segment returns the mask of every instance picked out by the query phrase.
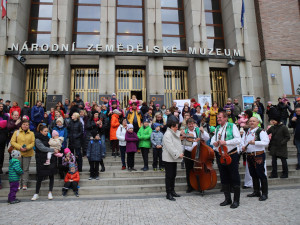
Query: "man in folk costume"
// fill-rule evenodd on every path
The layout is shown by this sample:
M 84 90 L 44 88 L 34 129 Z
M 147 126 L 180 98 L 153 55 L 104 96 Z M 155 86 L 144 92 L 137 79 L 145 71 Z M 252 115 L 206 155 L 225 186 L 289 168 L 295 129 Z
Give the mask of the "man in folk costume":
M 259 201 L 265 201 L 268 197 L 268 184 L 267 177 L 265 171 L 265 165 L 264 167 L 266 157 L 265 152 L 265 148 L 269 143 L 269 139 L 268 135 L 262 128 L 258 127 L 259 123 L 258 119 L 252 116 L 249 121 L 250 128 L 249 128 L 248 132 L 243 134 L 242 141 L 242 150 L 247 153 L 247 160 L 250 174 L 252 178 L 253 182 L 253 186 L 254 192 L 251 194 L 247 195 L 247 197 L 259 197 Z M 261 184 L 262 195 L 261 196 L 260 189 L 260 182 Z
M 185 160 L 184 161 L 186 169 L 186 179 L 188 188 L 187 188 L 186 192 L 189 193 L 193 191 L 193 189 L 190 183 L 190 172 L 193 168 L 194 163 L 192 160 L 186 159 L 191 157 L 191 153 L 195 146 L 197 146 L 198 142 L 202 138 L 205 142 L 209 140 L 209 134 L 205 131 L 204 130 L 202 126 L 200 128 L 196 126 L 194 119 L 190 118 L 187 121 L 187 125 L 188 127 L 184 130 L 182 130 L 182 135 L 193 135 L 194 138 L 193 141 L 183 140 L 182 145 L 183 143 L 184 152 L 184 156 L 187 157 Z
M 217 126 L 215 133 L 211 140 L 211 145 L 213 145 L 216 152 L 220 146 L 227 146 L 228 150 L 228 155 L 231 157 L 232 161 L 229 165 L 223 164 L 220 163 L 220 175 L 222 186 L 223 191 L 224 189 L 225 201 L 219 204 L 222 206 L 231 205 L 230 208 L 236 208 L 239 206 L 240 194 L 240 184 L 239 163 L 239 156 L 237 148 L 240 144 L 241 140 L 240 132 L 235 124 L 227 122 L 228 118 L 227 113 L 223 111 L 218 113 L 217 119 L 219 126 Z M 232 186 L 234 191 L 234 195 L 233 204 L 231 197 L 230 188 Z

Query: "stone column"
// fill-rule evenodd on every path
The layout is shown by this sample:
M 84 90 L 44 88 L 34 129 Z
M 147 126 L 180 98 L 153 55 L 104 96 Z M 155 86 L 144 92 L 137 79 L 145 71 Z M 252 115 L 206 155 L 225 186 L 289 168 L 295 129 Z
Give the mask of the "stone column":
M 73 12 L 74 1 L 70 0 L 62 1 L 55 0 L 53 7 L 52 27 L 51 36 L 51 44 L 59 44 L 60 47 L 62 44 L 69 45 L 69 51 L 71 51 L 72 42 Z M 62 95 L 64 101 L 65 98 L 70 98 L 70 84 L 71 86 L 70 78 L 71 74 L 70 67 L 70 56 L 49 56 L 48 89 L 48 95 Z
M 186 30 L 187 46 L 195 47 L 197 49 L 207 46 L 206 39 L 206 30 L 204 10 L 204 5 L 203 1 L 195 0 L 186 1 L 184 6 L 185 10 L 185 25 Z M 209 64 L 207 60 L 194 59 L 192 57 L 189 61 L 188 76 L 189 98 L 193 98 L 197 99 L 199 94 L 211 94 L 210 76 L 209 69 Z M 189 51 L 189 49 L 186 50 Z
M 107 45 L 111 45 L 115 46 L 115 38 L 116 16 L 116 0 L 101 0 L 101 21 L 100 40 L 100 44 L 104 46 Z M 99 94 L 111 94 L 116 91 L 115 88 L 115 57 L 106 56 L 108 57 L 99 57 Z
M 161 11 L 161 0 L 149 0 L 145 2 L 145 45 L 149 45 L 149 49 L 153 49 L 154 46 L 159 46 L 161 50 L 163 46 L 162 41 L 162 34 Z M 158 94 L 163 95 L 164 93 L 164 65 L 163 58 L 159 57 L 155 58 L 152 57 L 147 59 L 146 66 L 146 76 L 147 96 L 147 100 L 150 101 L 150 95 L 154 95 Z
M 7 37 L 6 34 L 6 19 L 0 20 L 0 81 L 0 96 L 5 100 L 17 101 L 21 108 L 24 102 L 25 96 L 26 70 L 25 65 L 21 64 L 14 56 L 5 57 L 5 51 L 11 47 L 12 43 L 18 44 L 22 46 L 27 39 L 28 35 L 28 28 L 30 5 L 30 1 L 14 0 L 16 1 L 7 1 Z

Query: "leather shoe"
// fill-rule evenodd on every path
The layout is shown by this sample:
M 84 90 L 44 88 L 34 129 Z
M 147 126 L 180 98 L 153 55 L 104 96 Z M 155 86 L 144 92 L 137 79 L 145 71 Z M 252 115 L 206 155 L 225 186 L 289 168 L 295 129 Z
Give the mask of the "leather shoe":
M 182 197 L 175 192 L 175 191 L 172 191 L 171 194 L 173 197 Z
M 278 178 L 278 175 L 274 176 L 275 175 L 271 175 L 268 177 L 272 179 L 273 178 Z
M 239 205 L 239 203 L 237 202 L 233 202 L 230 207 L 231 208 L 237 208 Z
M 232 204 L 232 200 L 230 199 L 225 199 L 225 201 L 221 203 L 220 202 L 220 206 L 224 206 Z
M 171 195 L 173 194 L 169 193 L 166 195 L 166 199 L 170 200 L 171 201 L 176 201 L 176 199 Z
M 279 177 L 282 178 L 288 178 L 288 175 L 284 174 L 283 174 Z
M 259 201 L 264 201 L 268 199 L 268 196 L 264 194 L 259 198 Z
M 193 189 L 192 187 L 188 187 L 188 190 L 187 188 L 186 193 L 190 193 L 194 190 Z
M 260 192 L 254 192 L 252 193 L 247 195 L 247 197 L 261 197 L 261 196 Z

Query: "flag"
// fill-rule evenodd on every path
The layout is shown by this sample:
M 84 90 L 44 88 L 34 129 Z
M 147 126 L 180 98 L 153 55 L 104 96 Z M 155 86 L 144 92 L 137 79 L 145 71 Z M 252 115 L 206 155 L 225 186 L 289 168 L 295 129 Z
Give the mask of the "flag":
M 6 16 L 7 12 L 7 0 L 1 0 L 1 7 L 2 15 L 2 19 Z
M 241 26 L 244 27 L 244 17 L 245 9 L 244 0 L 242 0 L 242 4 L 241 15 Z

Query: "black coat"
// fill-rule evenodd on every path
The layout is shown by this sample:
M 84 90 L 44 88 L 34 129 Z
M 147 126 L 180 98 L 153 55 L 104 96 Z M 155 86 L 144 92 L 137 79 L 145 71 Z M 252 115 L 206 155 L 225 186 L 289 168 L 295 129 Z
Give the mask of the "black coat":
M 51 156 L 50 165 L 44 165 L 47 159 L 47 153 L 49 153 L 44 151 L 52 151 L 48 143 L 49 141 L 49 137 L 47 136 L 42 135 L 41 133 L 37 133 L 35 137 L 36 139 L 35 152 L 36 162 L 37 172 L 37 176 L 42 177 L 49 176 L 53 175 L 57 173 L 57 157 L 53 155 Z
M 280 115 L 277 109 L 277 106 L 273 105 L 269 106 L 267 106 L 266 114 L 268 115 L 269 120 L 278 118 L 279 116 L 280 118 Z
M 81 147 L 81 142 L 83 134 L 83 126 L 79 119 L 75 121 L 73 120 L 72 119 L 68 127 L 69 146 L 71 148 L 76 148 Z
M 269 128 L 267 131 L 268 134 L 272 134 L 271 140 L 269 144 L 269 146 L 270 154 L 273 156 L 288 158 L 287 144 L 290 139 L 290 135 L 288 129 L 285 125 L 281 124 L 277 125 L 275 125 Z
M 21 118 L 26 115 L 27 116 L 28 116 L 30 120 L 31 114 L 31 108 L 29 107 L 24 107 L 23 109 L 22 107 L 21 114 Z
M 288 109 L 288 105 L 287 105 L 282 102 L 280 102 L 279 104 L 278 102 L 277 108 L 281 119 L 285 119 L 289 117 Z
M 0 143 L 6 143 L 8 138 L 8 132 L 7 128 L 2 129 L 1 127 L 0 129 Z M 1 116 L 2 120 L 7 120 L 8 122 L 8 117 L 2 112 L 0 112 L 0 118 Z

